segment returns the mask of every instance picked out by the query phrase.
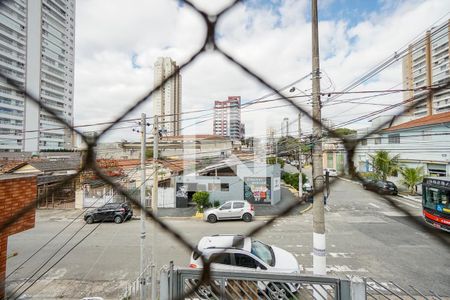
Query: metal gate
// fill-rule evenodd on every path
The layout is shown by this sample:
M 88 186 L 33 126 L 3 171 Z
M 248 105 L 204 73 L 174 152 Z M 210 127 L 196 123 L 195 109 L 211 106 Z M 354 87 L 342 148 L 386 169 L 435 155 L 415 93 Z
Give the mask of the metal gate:
M 185 294 L 184 299 L 244 299 L 248 300 L 259 299 L 320 299 L 325 300 L 334 299 L 338 300 L 343 299 L 349 299 L 352 297 L 350 293 L 351 281 L 347 279 L 341 279 L 333 277 L 311 276 L 306 276 L 298 274 L 288 274 L 272 273 L 257 271 L 224 270 L 211 272 L 211 281 L 199 284 L 202 270 L 198 269 L 165 267 L 161 270 L 160 283 L 160 300 L 178 299 Z M 364 295 L 365 282 L 361 281 L 359 285 L 361 291 L 360 295 Z

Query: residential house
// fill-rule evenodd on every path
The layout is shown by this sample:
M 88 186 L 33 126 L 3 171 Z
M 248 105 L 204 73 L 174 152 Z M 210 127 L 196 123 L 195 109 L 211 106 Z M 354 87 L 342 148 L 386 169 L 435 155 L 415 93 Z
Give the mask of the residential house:
M 29 174 L 37 176 L 37 194 L 39 198 L 37 205 L 38 208 L 73 208 L 75 200 L 75 189 L 77 178 L 70 178 L 80 170 L 81 160 L 58 160 L 54 161 L 44 160 L 31 160 L 28 161 L 17 163 L 12 167 L 7 169 L 5 173 L 12 174 Z
M 446 112 L 428 116 L 389 126 L 361 141 L 356 150 L 354 159 L 355 159 L 357 170 L 361 172 L 368 172 L 372 170 L 370 163 L 371 157 L 377 150 L 384 150 L 389 152 L 391 156 L 399 155 L 399 161 L 403 166 L 412 167 L 423 167 L 425 175 L 430 176 L 450 176 L 450 112 Z M 398 176 L 390 179 L 399 183 L 400 178 Z M 365 132 L 359 132 L 360 137 Z

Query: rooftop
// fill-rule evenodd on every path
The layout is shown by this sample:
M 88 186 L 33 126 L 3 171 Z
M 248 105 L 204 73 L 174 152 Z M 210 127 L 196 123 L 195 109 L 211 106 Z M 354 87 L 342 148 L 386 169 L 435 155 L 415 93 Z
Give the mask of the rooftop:
M 400 124 L 386 129 L 383 131 L 392 131 L 412 128 L 431 125 L 446 123 L 450 123 L 450 112 L 446 112 L 444 113 L 436 114 L 417 119 L 403 123 Z

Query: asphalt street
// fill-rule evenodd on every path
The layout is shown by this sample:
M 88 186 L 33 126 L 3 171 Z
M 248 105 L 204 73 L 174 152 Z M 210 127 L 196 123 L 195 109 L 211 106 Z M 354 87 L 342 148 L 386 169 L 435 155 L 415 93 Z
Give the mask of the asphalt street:
M 423 291 L 433 290 L 441 295 L 449 296 L 450 252 L 438 239 L 450 240 L 450 234 L 437 231 L 428 232 L 424 226 L 415 224 L 414 220 L 422 224 L 420 203 L 397 197 L 391 197 L 393 205 L 379 196 L 364 190 L 358 184 L 340 180 L 332 187 L 326 211 L 327 263 L 329 274 L 338 276 L 355 275 L 374 278 L 382 282 L 393 281 L 402 286 L 412 285 Z M 7 291 L 11 294 L 15 287 L 21 283 L 49 258 L 78 230 L 79 232 L 37 275 L 48 268 L 73 246 L 90 232 L 95 230 L 25 293 L 36 299 L 50 299 L 54 298 L 77 299 L 88 296 L 99 296 L 116 300 L 128 282 L 138 277 L 139 265 L 139 221 L 133 220 L 123 224 L 103 223 L 96 229 L 96 224 L 87 225 L 81 220 L 76 220 L 63 233 L 7 279 Z M 312 210 L 280 219 L 265 229 L 257 238 L 264 242 L 282 247 L 295 255 L 304 273 L 309 275 L 312 271 Z M 7 275 L 14 270 L 35 251 L 70 222 L 78 212 L 39 211 L 36 228 L 10 237 L 8 243 L 8 255 L 17 252 L 16 256 L 9 258 L 7 264 Z M 264 226 L 268 217 L 261 217 L 251 223 L 232 221 L 210 224 L 193 218 L 166 218 L 162 220 L 182 234 L 193 245 L 204 235 L 223 233 L 244 234 L 256 226 Z M 147 250 L 149 262 L 153 251 L 159 267 L 172 261 L 179 266 L 188 266 L 190 252 L 173 238 L 159 229 L 154 237 L 151 223 L 147 223 Z M 399 210 L 396 206 L 411 213 L 412 217 Z

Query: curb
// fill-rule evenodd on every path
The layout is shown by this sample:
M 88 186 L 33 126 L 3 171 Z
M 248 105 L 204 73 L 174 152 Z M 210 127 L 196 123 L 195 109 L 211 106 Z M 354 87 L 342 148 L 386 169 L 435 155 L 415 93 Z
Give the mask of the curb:
M 398 196 L 411 201 L 417 203 L 422 203 L 422 201 L 416 199 L 410 196 L 401 194 L 400 193 L 396 196 Z
M 337 177 L 338 179 L 348 182 L 360 185 L 362 186 L 362 182 L 361 184 L 360 182 L 348 179 L 347 178 Z
M 310 204 L 307 208 L 299 212 L 300 214 L 304 214 L 305 213 L 311 209 L 312 209 L 313 205 L 314 204 Z

